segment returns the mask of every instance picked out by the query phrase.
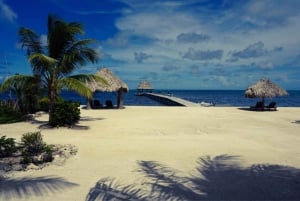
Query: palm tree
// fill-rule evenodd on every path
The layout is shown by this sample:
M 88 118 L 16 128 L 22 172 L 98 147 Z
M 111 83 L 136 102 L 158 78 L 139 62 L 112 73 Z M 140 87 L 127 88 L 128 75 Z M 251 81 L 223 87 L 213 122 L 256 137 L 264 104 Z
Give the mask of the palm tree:
M 75 70 L 89 62 L 93 63 L 97 61 L 98 55 L 96 51 L 88 46 L 95 41 L 91 39 L 78 39 L 77 35 L 83 35 L 83 28 L 81 24 L 74 22 L 68 23 L 52 15 L 48 15 L 48 27 L 47 44 L 43 45 L 40 39 L 40 36 L 30 29 L 22 27 L 19 31 L 20 40 L 22 47 L 27 49 L 27 54 L 29 61 L 31 64 L 33 76 L 38 76 L 40 79 L 40 86 L 46 88 L 50 102 L 49 109 L 49 121 L 51 121 L 54 104 L 61 89 L 67 88 L 76 92 L 88 98 L 92 98 L 92 93 L 89 88 L 84 83 L 88 81 L 95 80 L 105 84 L 105 80 L 97 76 L 84 74 L 76 75 L 71 75 Z
M 38 87 L 37 83 L 39 82 L 39 78 L 36 76 L 32 76 L 15 74 L 15 75 L 8 77 L 0 86 L 0 93 L 9 89 L 13 93 L 15 94 L 16 98 L 14 102 L 13 109 L 17 111 L 19 111 L 23 114 L 26 114 L 34 112 L 34 109 L 37 103 L 37 98 L 38 94 L 36 92 L 38 91 Z

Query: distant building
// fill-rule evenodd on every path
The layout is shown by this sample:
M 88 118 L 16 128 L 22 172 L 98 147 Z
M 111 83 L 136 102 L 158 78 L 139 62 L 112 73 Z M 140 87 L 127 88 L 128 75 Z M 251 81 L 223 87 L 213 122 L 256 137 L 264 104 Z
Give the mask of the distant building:
M 149 82 L 144 80 L 145 81 L 141 81 L 138 86 L 137 88 L 137 92 L 136 95 L 142 95 L 146 93 L 152 93 L 153 91 L 153 89 L 150 83 Z

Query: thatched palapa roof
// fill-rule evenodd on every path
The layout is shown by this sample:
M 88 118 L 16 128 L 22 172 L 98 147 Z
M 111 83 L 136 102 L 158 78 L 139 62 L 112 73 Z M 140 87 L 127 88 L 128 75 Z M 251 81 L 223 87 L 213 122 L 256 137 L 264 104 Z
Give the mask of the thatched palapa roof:
M 123 92 L 127 92 L 130 90 L 129 89 L 126 83 L 122 81 L 122 80 L 112 73 L 112 71 L 107 68 L 103 68 L 98 71 L 94 74 L 104 79 L 108 83 L 106 84 L 101 84 L 95 81 L 96 80 L 87 83 L 87 86 L 94 92 L 98 91 L 107 92 L 118 92 L 117 105 L 118 108 L 123 108 Z
M 249 98 L 260 98 L 258 97 L 265 98 L 272 98 L 276 96 L 281 96 L 288 95 L 288 93 L 283 89 L 266 78 L 263 78 L 256 83 L 248 87 L 245 92 L 245 96 Z
M 112 71 L 107 68 L 103 68 L 101 69 L 94 74 L 98 76 L 99 76 L 106 80 L 107 84 L 107 85 L 96 83 L 98 82 L 94 81 L 87 83 L 88 87 L 94 92 L 96 91 L 111 92 L 115 92 L 121 90 L 124 92 L 128 92 L 129 89 L 126 83 L 124 82 L 119 78 L 115 75 L 114 75 Z
M 144 80 L 145 81 L 141 81 L 138 86 L 137 89 L 142 90 L 152 90 L 153 89 L 150 83 Z

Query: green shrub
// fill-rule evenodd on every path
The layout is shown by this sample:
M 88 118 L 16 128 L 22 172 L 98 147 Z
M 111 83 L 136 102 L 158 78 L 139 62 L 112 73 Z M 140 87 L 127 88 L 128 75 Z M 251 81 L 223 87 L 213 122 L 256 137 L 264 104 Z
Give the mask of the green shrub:
M 41 134 L 39 130 L 38 132 L 32 132 L 24 134 L 23 135 L 21 139 L 22 154 L 24 157 L 22 162 L 26 164 L 31 163 L 37 164 L 45 162 L 49 162 L 53 160 L 53 156 L 52 155 L 53 151 L 53 147 L 43 142 L 43 139 Z
M 49 111 L 49 105 L 50 101 L 48 97 L 44 97 L 40 99 L 39 98 L 38 104 L 39 102 L 39 110 L 47 112 Z
M 31 155 L 29 156 L 37 155 L 43 152 L 46 145 L 43 141 L 42 135 L 41 135 L 40 131 L 36 132 L 31 132 L 23 134 L 22 138 L 21 139 L 21 146 L 23 149 L 23 153 L 26 155 Z
M 17 151 L 16 142 L 15 144 L 15 139 L 13 138 L 6 138 L 6 136 L 2 136 L 0 139 L 0 157 L 8 157 L 10 156 Z
M 53 159 L 53 155 L 54 147 L 51 145 L 46 145 L 44 148 L 43 162 L 49 162 L 53 161 L 54 157 Z
M 22 114 L 19 112 L 14 110 L 11 106 L 1 105 L 0 108 L 0 124 L 11 123 L 19 122 L 22 121 Z
M 53 113 L 51 120 L 50 118 L 49 124 L 52 126 L 71 126 L 78 122 L 78 121 L 80 118 L 80 110 L 79 108 L 80 104 L 75 102 L 65 101 L 61 101 L 54 104 Z

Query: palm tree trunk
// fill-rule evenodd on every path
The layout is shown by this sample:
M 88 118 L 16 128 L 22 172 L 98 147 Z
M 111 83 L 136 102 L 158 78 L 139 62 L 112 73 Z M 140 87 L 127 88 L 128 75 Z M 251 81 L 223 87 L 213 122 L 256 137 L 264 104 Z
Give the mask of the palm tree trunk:
M 122 109 L 123 107 L 123 90 L 121 87 L 118 91 L 118 96 L 117 105 L 118 109 Z
M 55 87 L 51 87 L 50 85 L 49 92 L 49 123 L 53 122 L 52 121 L 53 115 L 53 110 L 55 102 L 56 96 L 56 92 Z

